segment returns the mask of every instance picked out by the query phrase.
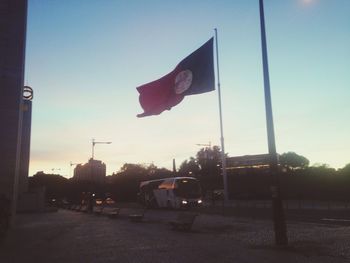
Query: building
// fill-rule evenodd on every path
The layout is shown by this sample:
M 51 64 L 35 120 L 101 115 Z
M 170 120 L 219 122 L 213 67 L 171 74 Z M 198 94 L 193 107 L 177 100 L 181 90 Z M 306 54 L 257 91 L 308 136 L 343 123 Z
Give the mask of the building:
M 0 0 L 0 87 L 1 91 L 0 116 L 0 195 L 12 201 L 11 213 L 14 217 L 17 203 L 17 196 L 20 168 L 20 158 L 22 123 L 22 112 L 24 77 L 25 55 L 26 26 L 27 18 L 27 0 Z
M 95 160 L 91 158 L 92 159 L 89 159 L 88 163 L 83 164 L 79 164 L 75 167 L 73 179 L 77 181 L 89 181 L 97 183 L 104 183 L 106 179 L 106 166 L 103 162 L 99 160 Z

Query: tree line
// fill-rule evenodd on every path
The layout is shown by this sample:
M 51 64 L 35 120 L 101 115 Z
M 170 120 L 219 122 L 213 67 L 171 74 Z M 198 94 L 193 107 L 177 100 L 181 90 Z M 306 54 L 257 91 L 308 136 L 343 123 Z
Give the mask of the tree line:
M 58 175 L 39 172 L 29 178 L 29 186 L 31 190 L 40 187 L 45 187 L 47 200 L 64 200 L 75 203 L 79 202 L 87 192 L 95 194 L 96 198 L 103 199 L 109 197 L 117 201 L 136 201 L 140 182 L 144 181 L 176 176 L 189 176 L 197 178 L 201 183 L 203 194 L 209 195 L 215 191 L 223 188 L 220 147 L 215 146 L 200 149 L 195 156 L 183 161 L 176 173 L 164 168 L 159 168 L 153 164 L 147 165 L 126 163 L 116 172 L 106 177 L 106 183 L 95 183 L 87 181 L 78 181 Z M 325 164 L 318 164 L 310 166 L 308 158 L 293 152 L 287 152 L 279 156 L 280 183 L 283 198 L 288 199 L 338 200 L 350 200 L 350 163 L 338 170 L 330 167 Z M 228 176 L 229 197 L 233 199 L 270 199 L 270 183 L 271 177 L 267 167 L 254 168 L 250 166 L 238 169 L 228 169 Z

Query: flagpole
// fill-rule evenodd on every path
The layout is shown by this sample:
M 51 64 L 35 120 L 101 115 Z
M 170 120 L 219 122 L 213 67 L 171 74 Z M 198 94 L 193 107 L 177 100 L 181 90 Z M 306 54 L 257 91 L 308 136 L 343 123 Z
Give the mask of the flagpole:
M 215 28 L 215 37 L 216 55 L 217 81 L 218 93 L 219 109 L 220 121 L 221 147 L 221 151 L 222 171 L 223 176 L 224 192 L 224 200 L 226 204 L 228 200 L 228 190 L 227 179 L 226 162 L 225 149 L 224 145 L 223 124 L 222 112 L 221 93 L 220 83 L 219 66 L 218 43 L 217 30 L 216 28 Z
M 273 218 L 274 222 L 275 240 L 276 245 L 281 245 L 283 246 L 288 245 L 288 241 L 287 234 L 285 218 L 281 196 L 280 189 L 278 174 L 278 161 L 276 149 L 273 119 L 271 99 L 270 85 L 268 63 L 266 37 L 265 24 L 264 13 L 263 0 L 259 0 L 260 16 L 261 33 L 262 55 L 263 65 L 264 87 L 265 97 L 266 119 L 267 128 L 268 144 L 270 164 L 270 171 L 272 178 L 271 192 L 272 196 Z

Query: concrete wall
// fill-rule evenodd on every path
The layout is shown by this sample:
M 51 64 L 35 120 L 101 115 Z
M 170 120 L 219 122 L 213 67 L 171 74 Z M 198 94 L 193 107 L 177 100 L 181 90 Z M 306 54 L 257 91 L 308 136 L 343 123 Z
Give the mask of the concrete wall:
M 19 196 L 17 208 L 17 212 L 44 212 L 45 210 L 45 191 L 46 193 L 45 187 L 42 187 L 35 190 L 35 191 L 23 193 Z

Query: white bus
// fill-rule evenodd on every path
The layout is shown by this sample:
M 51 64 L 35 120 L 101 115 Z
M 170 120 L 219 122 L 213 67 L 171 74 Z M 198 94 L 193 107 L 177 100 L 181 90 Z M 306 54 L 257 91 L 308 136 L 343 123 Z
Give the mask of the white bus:
M 140 183 L 140 189 L 139 196 L 141 200 L 140 201 L 147 206 L 151 207 L 172 208 L 183 208 L 194 207 L 198 206 L 202 204 L 201 193 L 201 188 L 198 180 L 192 177 L 175 177 L 171 178 L 168 178 L 157 180 L 144 181 Z

